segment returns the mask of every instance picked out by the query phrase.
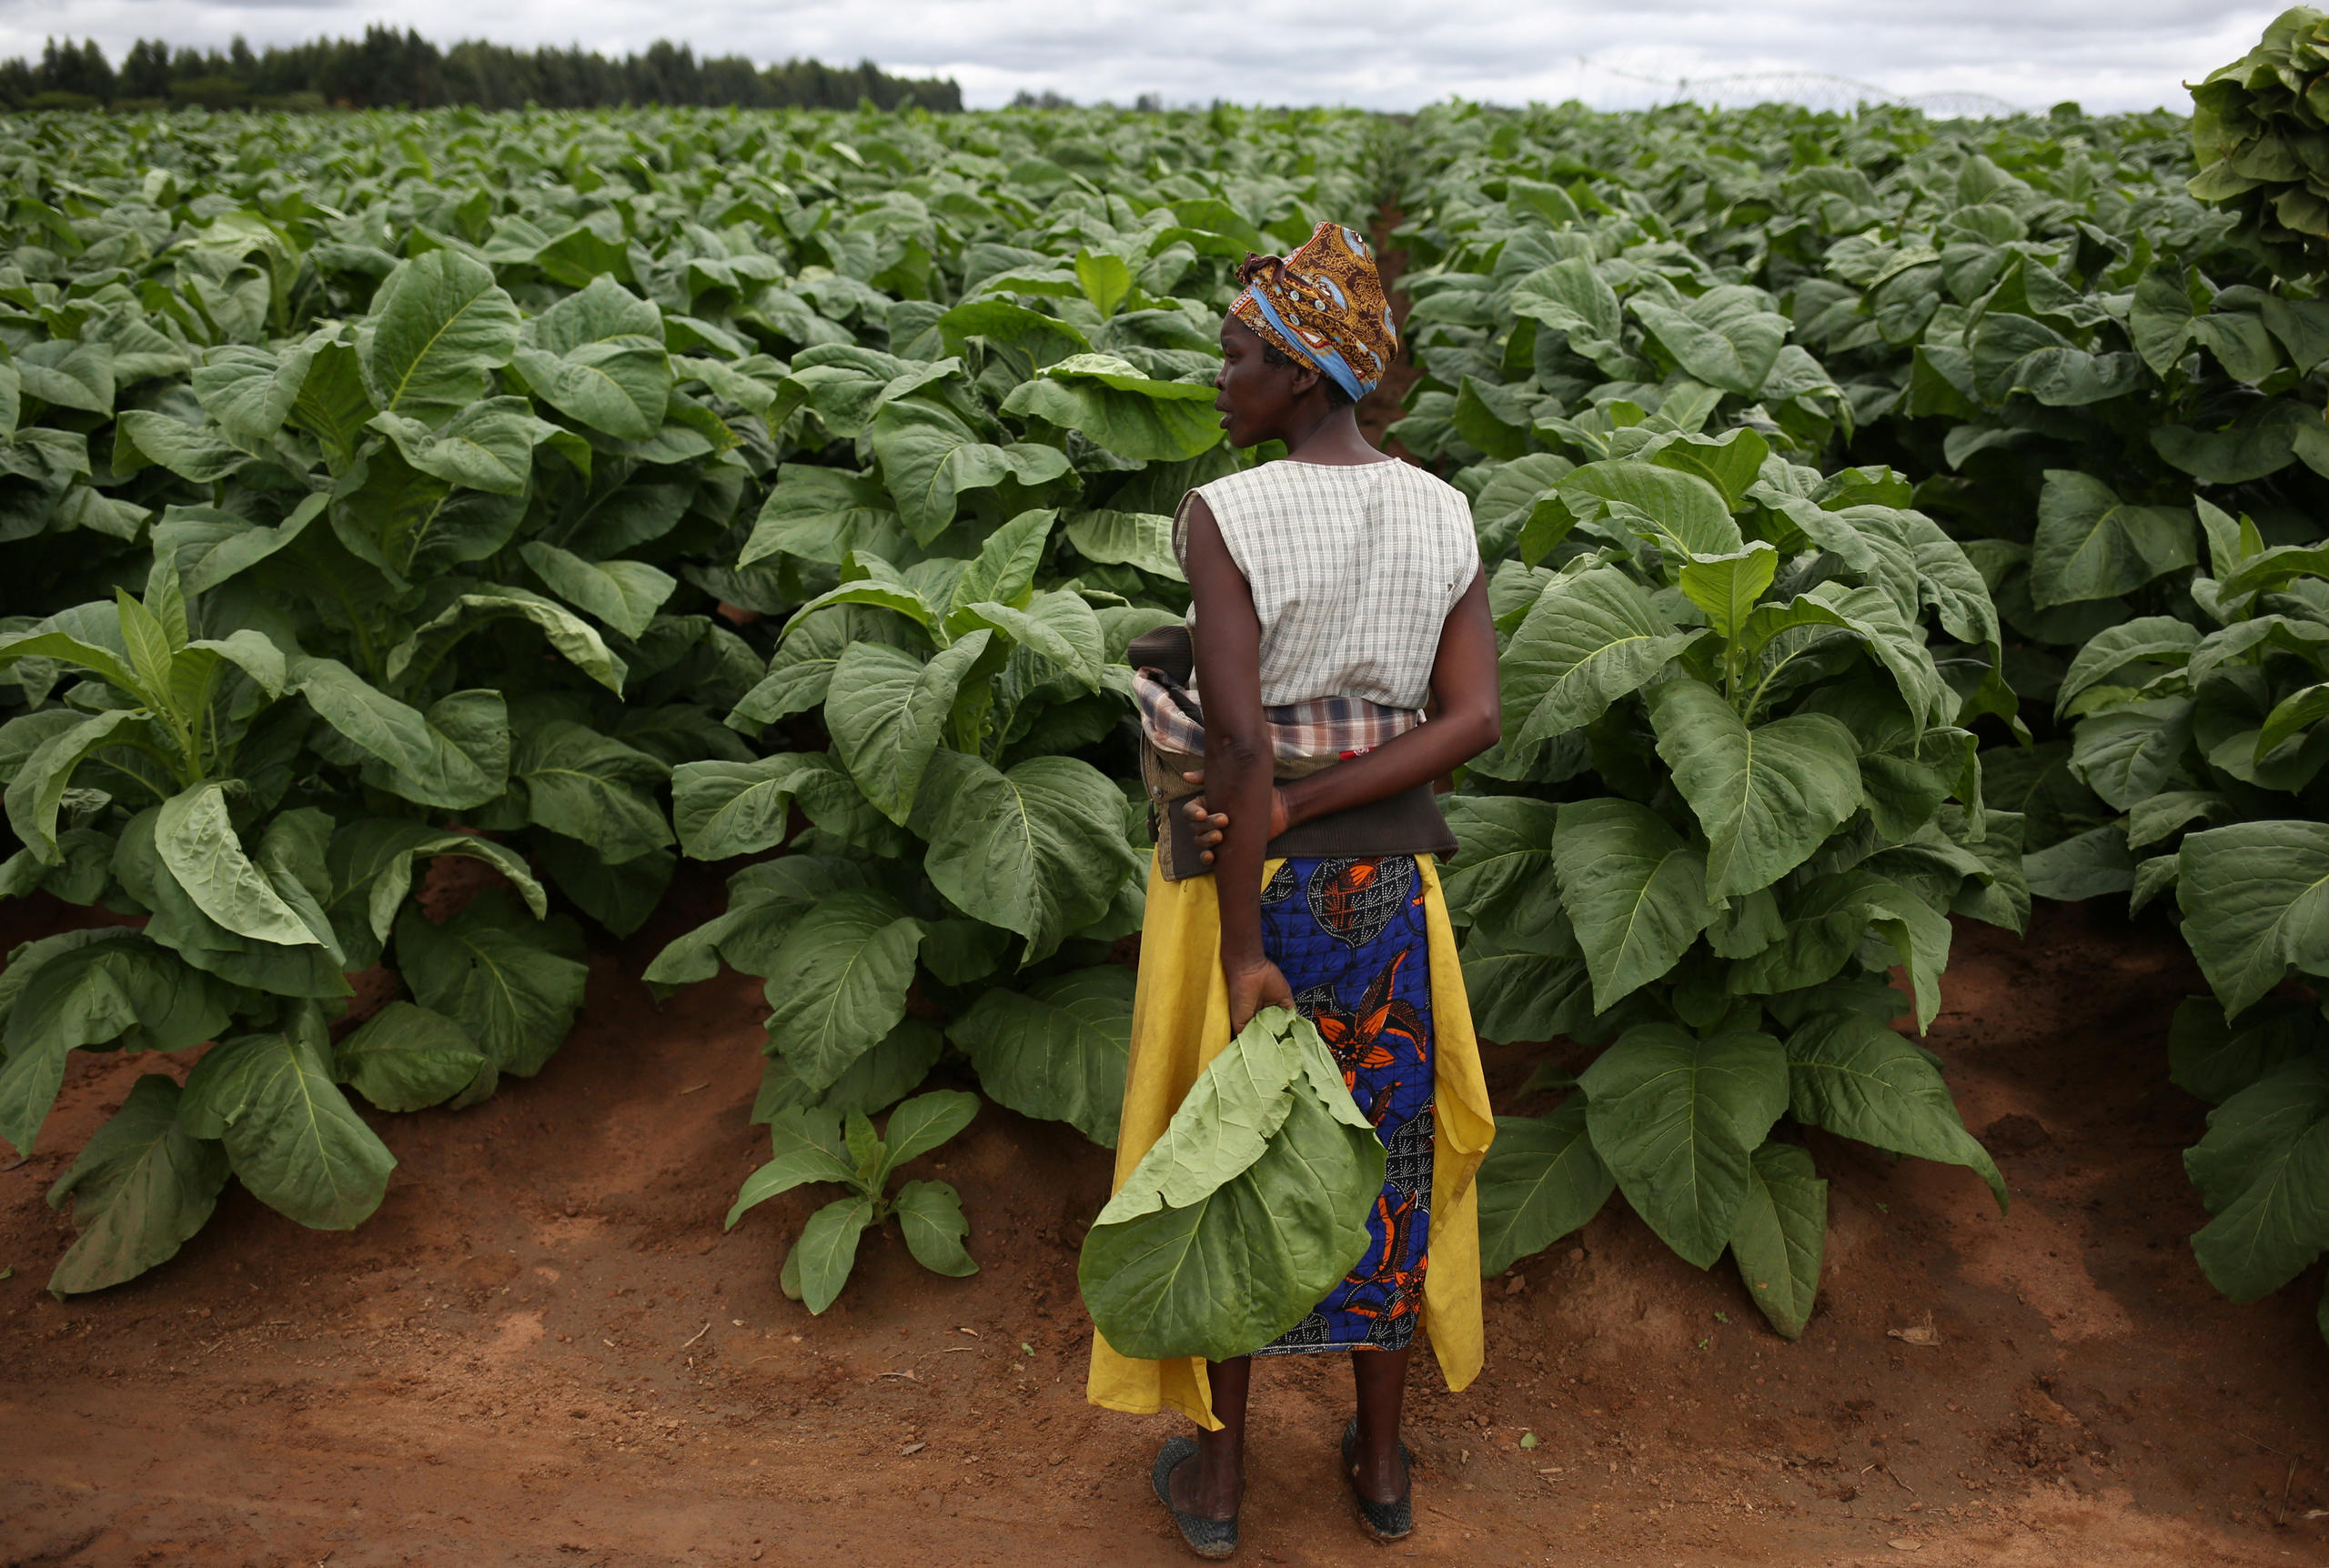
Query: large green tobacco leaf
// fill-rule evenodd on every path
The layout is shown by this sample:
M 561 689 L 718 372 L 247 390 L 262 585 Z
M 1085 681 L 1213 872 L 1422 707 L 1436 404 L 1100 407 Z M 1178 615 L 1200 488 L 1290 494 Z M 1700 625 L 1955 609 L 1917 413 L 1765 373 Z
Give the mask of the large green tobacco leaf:
M 1032 600 L 1033 581 L 1045 554 L 1056 512 L 1049 508 L 1034 508 L 1018 514 L 988 536 L 975 558 L 963 568 L 947 600 L 948 620 L 956 612 L 976 603 L 991 601 L 1023 608 Z
M 542 630 L 553 648 L 590 678 L 620 697 L 628 670 L 626 663 L 610 650 L 595 630 L 560 605 L 519 588 L 506 585 L 483 592 L 464 593 L 389 652 L 386 674 L 393 682 L 418 664 L 422 670 L 432 669 L 459 640 L 487 624 L 516 618 L 529 621 Z
M 2193 705 L 2188 697 L 2130 703 L 2081 721 L 2074 735 L 2072 770 L 2107 804 L 2123 811 L 2158 794 L 2179 767 L 2191 739 Z
M 1091 342 L 1074 324 L 998 297 L 971 299 L 946 311 L 936 323 L 947 353 L 961 356 L 973 336 L 1027 356 L 1030 367 L 1041 368 L 1074 355 L 1091 352 Z
M 1801 1337 L 1816 1300 L 1827 1221 L 1827 1181 L 1818 1177 L 1809 1151 L 1794 1144 L 1766 1142 L 1752 1155 L 1747 1195 L 1740 1205 L 1730 1240 L 1730 1250 L 1756 1304 L 1777 1332 L 1791 1341 Z
M 408 906 L 396 925 L 396 951 L 407 984 L 418 1003 L 458 1022 L 486 1058 L 490 1070 L 529 1077 L 539 1071 L 567 1034 L 582 1002 L 588 973 L 580 932 L 568 916 L 535 920 L 509 891 L 495 888 L 480 894 L 440 926 L 416 906 Z
M 1538 269 L 1524 276 L 1513 286 L 1512 307 L 1517 314 L 1568 334 L 1570 345 L 1580 354 L 1595 359 L 1615 353 L 1624 327 L 1618 297 L 1587 258 L 1575 256 Z
M 993 634 L 981 629 L 969 634 L 926 662 L 899 649 L 877 643 L 857 643 L 842 654 L 832 673 L 825 705 L 826 723 L 837 753 L 870 801 L 894 821 L 904 825 L 963 679 L 985 652 Z
M 344 1098 L 330 1074 L 320 1017 L 310 1008 L 301 1008 L 287 1030 L 244 1035 L 222 1042 L 203 1058 L 187 1081 L 179 1111 L 179 1123 L 197 1137 L 222 1139 L 236 1175 L 259 1200 L 302 1224 L 317 1229 L 350 1230 L 377 1210 L 396 1160 Z
M 1105 631 L 1089 603 L 1075 592 L 1059 591 L 1034 593 L 1023 608 L 988 600 L 966 605 L 949 617 L 949 628 L 960 634 L 971 627 L 983 626 L 1000 632 L 1057 667 L 1089 690 L 1098 690 L 1107 660 Z
M 537 539 L 520 547 L 521 557 L 548 588 L 560 597 L 635 640 L 644 635 L 660 607 L 679 586 L 677 578 L 648 563 L 626 560 L 593 562 Z
M 1679 585 L 1683 594 L 1706 615 L 1709 626 L 1726 641 L 1738 639 L 1749 614 L 1774 580 L 1779 559 L 1778 551 L 1759 539 L 1739 552 L 1692 560 L 1681 569 Z
M 1671 1024 L 1643 1024 L 1622 1034 L 1579 1078 L 1593 1145 L 1638 1212 L 1678 1253 L 1700 1268 L 1711 1267 L 1728 1243 L 1749 1186 L 1751 1155 L 1787 1105 L 1789 1060 L 1779 1040 L 1760 1032 L 1721 1033 L 1703 1040 Z
M 1162 1138 L 1133 1170 L 1087 1235 L 1078 1271 L 1084 1297 L 1099 1332 L 1121 1352 L 1151 1360 L 1198 1354 L 1217 1361 L 1249 1352 L 1290 1329 L 1359 1260 L 1370 1244 L 1366 1218 L 1381 1192 L 1386 1160 L 1382 1143 L 1354 1104 L 1315 1029 L 1295 1013 L 1266 1009 L 1202 1071 Z
M 1911 980 L 1919 1026 L 1924 1027 L 1938 1010 L 1940 973 L 1945 969 L 1952 931 L 1946 916 L 1912 891 L 1863 867 L 1818 877 L 1781 894 L 1776 940 L 1745 957 L 1731 977 L 1735 990 L 1771 994 L 1817 985 L 1835 977 L 1873 935 L 1891 948 L 1884 961 L 1900 963 Z
M 657 849 L 611 865 L 589 845 L 552 833 L 543 833 L 535 849 L 544 871 L 578 910 L 618 937 L 627 937 L 640 928 L 657 909 L 677 869 L 678 856 L 669 849 Z
M 2177 897 L 2184 916 L 2181 930 L 2227 1014 L 2237 1016 L 2274 989 L 2292 965 L 2308 972 L 2329 972 L 2329 823 L 2297 819 L 2241 823 L 2185 836 L 2178 853 Z
M 1638 297 L 1628 302 L 1648 329 L 1689 374 L 1710 386 L 1750 396 L 1760 391 L 1787 337 L 1789 318 L 1760 307 L 1768 300 L 1758 289 L 1721 285 L 1678 309 Z
M 246 855 L 228 816 L 224 786 L 216 782 L 196 786 L 163 803 L 156 824 L 155 842 L 164 865 L 201 910 L 228 930 L 256 940 L 292 946 L 319 944 L 322 940 Z
M 1932 1060 L 1885 1024 L 1859 1012 L 1817 1014 L 1799 1027 L 1787 1041 L 1791 1110 L 1797 1119 L 1895 1152 L 1968 1167 L 1988 1182 L 2003 1212 L 2008 1200 L 2004 1181 L 1990 1156 L 1965 1129 Z
M 458 485 L 408 462 L 402 447 L 392 445 L 368 450 L 343 487 L 335 518 L 338 541 L 361 558 L 404 577 L 424 577 L 434 569 L 489 558 L 509 543 L 524 520 L 528 500 L 515 490 L 498 494 Z
M 1745 894 L 1767 886 L 1804 861 L 1860 807 L 1862 797 L 1857 746 L 1846 726 L 1827 714 L 1802 713 L 1749 729 L 1718 692 L 1699 680 L 1679 678 L 1653 689 L 1648 701 L 1659 754 L 1673 770 L 1675 785 L 1693 808 L 1709 840 L 1707 893 L 1713 900 Z
M 939 609 L 885 560 L 862 550 L 852 552 L 842 563 L 840 586 L 802 605 L 787 626 L 787 641 L 796 628 L 806 628 L 813 618 L 830 607 L 858 605 L 893 611 L 923 629 L 933 643 L 945 640 L 938 624 L 943 618 Z
M 176 950 L 186 961 L 227 981 L 288 997 L 343 997 L 350 990 L 344 975 L 347 955 L 338 945 L 321 900 L 331 890 L 321 867 L 321 814 L 290 813 L 271 825 L 256 862 L 278 894 L 300 915 L 302 925 L 318 940 L 313 944 L 292 946 L 254 940 L 231 932 L 202 912 L 163 863 L 154 840 L 158 810 L 149 809 L 131 819 L 116 844 L 112 869 L 125 891 L 153 912 L 144 930 L 148 938 Z
M 1598 718 L 1615 701 L 1648 684 L 1703 633 L 1679 629 L 1654 608 L 1645 591 L 1620 570 L 1603 567 L 1549 582 L 1531 607 L 1498 663 L 1507 743 L 1521 747 L 1571 730 Z
M 864 796 L 861 789 L 830 752 L 802 755 L 803 765 L 791 781 L 795 802 L 812 825 L 856 848 L 888 859 L 911 855 L 913 836 L 889 820 Z M 942 771 L 937 763 L 959 754 L 942 749 L 933 759 L 933 776 Z M 921 801 L 926 804 L 933 797 L 927 780 Z
M 1306 1044 L 1316 1030 L 1286 1009 L 1265 1009 L 1205 1066 L 1164 1133 L 1113 1195 L 1102 1219 L 1112 1223 L 1164 1208 L 1185 1208 L 1248 1168 L 1259 1158 L 1290 1112 L 1294 1099 L 1289 1087 L 1306 1071 Z
M 529 821 L 590 845 L 606 862 L 617 865 L 675 842 L 670 828 L 649 792 L 662 783 L 670 771 L 659 759 L 613 739 L 583 725 L 552 719 L 528 733 L 513 761 L 513 772 L 526 783 Z
M 1553 842 L 1554 865 L 1563 898 L 1592 980 L 1595 1010 L 1606 1010 L 1624 997 L 1669 970 L 1713 917 L 1706 891 L 1706 857 L 1689 846 L 1655 812 L 1632 801 L 1605 799 L 1563 804 Z
M 190 383 L 196 397 L 230 439 L 247 444 L 269 441 L 287 417 L 318 350 L 324 346 L 321 333 L 283 353 L 232 344 L 207 350 L 204 364 L 192 369 Z
M 715 760 L 684 763 L 672 770 L 673 819 L 683 851 L 693 859 L 719 859 L 768 849 L 789 837 L 792 791 L 801 775 L 814 766 L 815 759 L 797 754 L 780 754 L 747 763 Z
M 2056 694 L 2057 713 L 2066 709 L 2071 700 L 2090 687 L 2108 680 L 2130 665 L 2146 661 L 2172 665 L 2183 665 L 2202 641 L 2200 631 L 2186 621 L 2167 616 L 2142 617 L 2102 630 L 2081 647 L 2065 673 Z
M 1553 844 L 1558 812 L 1554 803 L 1519 796 L 1480 797 L 1456 794 L 1446 800 L 1446 817 L 1459 840 L 1460 852 L 1442 876 L 1443 892 L 1452 913 L 1512 946 L 1565 946 L 1554 933 L 1563 916 L 1553 869 Z
M 460 1025 L 439 1012 L 400 1000 L 391 1002 L 337 1043 L 333 1059 L 335 1077 L 349 1083 L 378 1109 L 392 1111 L 416 1111 L 447 1101 L 469 1087 L 487 1062 Z
M 1197 1354 L 1219 1361 L 1249 1352 L 1293 1327 L 1363 1255 L 1370 1242 L 1364 1218 L 1381 1185 L 1382 1148 L 1370 1131 L 1353 1131 L 1307 1096 L 1297 1096 L 1277 1135 L 1253 1165 L 1185 1208 L 1158 1210 L 1119 1225 L 1095 1225 L 1088 1236 L 1080 1271 L 1085 1301 L 1102 1334 L 1121 1352 L 1153 1360 Z
M 229 1172 L 227 1157 L 218 1142 L 189 1135 L 178 1119 L 181 1088 L 166 1075 L 150 1073 L 137 1079 L 119 1111 L 93 1136 L 70 1168 L 47 1191 L 48 1205 L 60 1210 L 70 1198 L 79 1234 L 52 1272 L 47 1288 L 59 1294 L 96 1291 L 125 1282 L 169 1259 L 207 1221 Z
M 519 496 L 526 490 L 531 474 L 534 445 L 558 428 L 534 417 L 529 402 L 521 397 L 503 397 L 472 404 L 439 427 L 397 414 L 382 413 L 370 421 L 370 427 L 389 437 L 407 464 L 418 472 L 454 486 L 499 496 Z
M 20 840 L 37 853 L 52 857 L 57 853 L 56 820 L 75 773 L 91 757 L 106 748 L 137 740 L 158 745 L 163 739 L 155 727 L 134 709 L 116 709 L 79 720 L 51 734 L 22 762 L 5 791 L 5 801 L 9 822 Z
M 2172 1081 L 2209 1104 L 2221 1104 L 2291 1060 L 2304 1056 L 2329 1039 L 2316 1008 L 2294 998 L 2268 998 L 2228 1023 L 2221 1007 L 2209 997 L 2189 997 L 2179 1004 L 2169 1031 L 2169 1055 Z
M 1134 972 L 1128 965 L 1110 964 L 1054 976 L 1023 994 L 998 987 L 985 990 L 948 1029 L 950 1037 L 969 1052 L 985 1093 L 997 1102 L 1025 1115 L 1068 1122 L 1097 1144 L 1115 1145 L 1130 1042 Z
M 357 349 L 368 391 L 379 409 L 422 419 L 445 417 L 486 397 L 493 370 L 509 363 L 519 342 L 520 317 L 514 301 L 496 285 L 490 268 L 456 251 L 439 248 L 399 264 L 374 295 L 372 316 L 358 329 Z
M 226 478 L 251 463 L 251 456 L 211 431 L 156 411 L 128 410 L 118 420 L 113 455 L 115 471 L 126 475 L 153 463 L 181 478 L 196 484 L 208 484 Z
M 1124 836 L 1123 796 L 1090 764 L 1064 757 L 1038 757 L 1003 772 L 976 758 L 945 751 L 933 760 L 923 792 L 936 800 L 930 812 L 925 868 L 936 888 L 963 911 L 1026 938 L 1025 961 L 1051 954 L 1067 936 L 1100 919 L 1136 862 Z
M 2329 1056 L 2318 1052 L 2285 1065 L 2210 1112 L 2208 1132 L 2185 1156 L 2186 1170 L 2215 1216 L 2193 1237 L 2193 1254 L 2213 1284 L 2237 1302 L 2253 1301 L 2289 1282 L 2329 1245 Z
M 2191 513 L 2181 508 L 2133 506 L 2124 502 L 2102 482 L 2081 471 L 2048 470 L 2032 549 L 2030 583 L 2032 600 L 2040 608 L 2117 596 L 2132 590 L 2165 572 L 2190 568 L 2196 562 L 2195 529 Z
M 45 939 L 20 951 L 5 971 L 9 990 L 5 1027 L 0 1037 L 8 1059 L 0 1071 L 0 1135 L 25 1155 L 32 1152 L 37 1133 L 62 1084 L 67 1054 L 73 1049 L 120 1041 L 126 1049 L 172 1051 L 200 1044 L 227 1025 L 232 991 L 140 933 L 117 927 Z
M 1023 442 L 1003 447 L 980 441 L 973 428 L 951 409 L 921 398 L 901 398 L 883 407 L 872 424 L 869 437 L 904 525 L 919 543 L 928 544 L 953 520 L 963 491 L 997 487 L 1008 481 L 1033 488 L 1069 473 L 1068 458 L 1055 447 Z
M 1173 519 L 1161 514 L 1096 510 L 1075 517 L 1067 524 L 1066 536 L 1076 550 L 1089 559 L 1105 564 L 1125 564 L 1177 582 L 1185 578 L 1172 543 Z
M 796 1107 L 812 1107 L 842 1113 L 873 1114 L 901 1101 L 922 1083 L 945 1048 L 945 1037 L 936 1025 L 908 1016 L 876 1046 L 859 1057 L 833 1083 L 822 1090 L 812 1090 L 802 1082 L 790 1062 L 779 1054 L 766 1059 L 751 1120 L 762 1124 L 781 1111 Z
M 661 428 L 672 386 L 672 367 L 665 347 L 662 316 L 653 303 L 637 298 L 610 276 L 601 276 L 524 325 L 524 346 L 515 349 L 514 365 L 539 397 L 581 423 L 621 439 L 646 441 Z
M 1135 461 L 1176 462 L 1194 457 L 1220 443 L 1223 429 L 1213 406 L 1216 394 L 1211 384 L 1154 380 L 1125 361 L 1105 354 L 1073 356 L 1049 367 L 1013 390 L 1001 405 L 1004 414 L 1033 417 L 1063 429 L 1078 431 L 1109 453 Z
M 1745 544 L 1722 493 L 1704 477 L 1644 461 L 1621 459 L 1589 464 L 1559 480 L 1558 488 L 1574 509 L 1588 497 L 1599 504 L 1616 522 L 1654 543 L 1685 556 L 1718 556 L 1739 551 Z
M 289 664 L 287 680 L 322 720 L 385 766 L 379 786 L 422 802 L 458 809 L 477 806 L 500 794 L 507 786 L 509 743 L 505 711 L 499 692 L 452 693 L 427 716 L 375 688 L 337 659 L 306 657 Z
M 884 486 L 878 477 L 847 473 L 828 467 L 787 464 L 780 467 L 738 563 L 744 565 L 781 553 L 836 566 L 856 549 L 899 559 L 911 540 Z
M 1511 1041 L 1546 1040 L 1585 1030 L 1596 1015 L 1590 971 L 1575 939 L 1564 930 L 1561 950 L 1550 953 L 1529 950 L 1507 951 L 1485 934 L 1476 934 L 1464 946 L 1462 960 L 1465 985 L 1476 1028 L 1483 1038 Z
M 921 634 L 896 617 L 866 606 L 839 604 L 797 618 L 788 627 L 788 634 L 771 658 L 763 677 L 737 705 L 729 721 L 736 728 L 769 723 L 822 705 L 840 657 L 858 642 L 888 642 L 894 646 L 923 646 Z
M 1480 1264 L 1483 1274 L 1494 1276 L 1575 1231 L 1598 1212 L 1616 1186 L 1615 1179 L 1594 1150 L 1587 1124 L 1586 1101 L 1574 1095 L 1553 1112 L 1542 1118 L 1497 1117 L 1495 1141 L 1478 1172 Z
M 766 991 L 772 1010 L 765 1023 L 772 1049 L 781 1053 L 810 1089 L 822 1090 L 833 1083 L 852 1061 L 880 1042 L 902 1018 L 923 927 L 886 897 L 870 892 L 842 891 L 827 898 L 792 925 L 771 959 Z

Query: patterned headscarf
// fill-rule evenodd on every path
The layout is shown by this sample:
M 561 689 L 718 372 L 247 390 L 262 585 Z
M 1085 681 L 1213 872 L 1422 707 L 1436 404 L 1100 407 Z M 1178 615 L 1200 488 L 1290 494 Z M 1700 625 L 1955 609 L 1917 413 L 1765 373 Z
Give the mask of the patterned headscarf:
M 1245 287 L 1229 312 L 1271 345 L 1328 377 L 1355 400 L 1378 386 L 1397 349 L 1396 330 L 1372 252 L 1365 238 L 1347 226 L 1322 222 L 1307 242 L 1287 257 L 1249 255 L 1238 272 Z

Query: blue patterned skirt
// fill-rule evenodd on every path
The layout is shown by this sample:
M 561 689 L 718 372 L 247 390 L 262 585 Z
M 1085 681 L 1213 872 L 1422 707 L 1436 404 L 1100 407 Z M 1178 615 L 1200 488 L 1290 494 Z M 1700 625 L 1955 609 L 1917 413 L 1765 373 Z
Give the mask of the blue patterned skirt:
M 1263 950 L 1287 978 L 1298 1010 L 1315 1023 L 1340 1065 L 1358 1107 L 1373 1122 L 1387 1151 L 1386 1181 L 1368 1221 L 1371 1247 L 1350 1274 L 1297 1325 L 1256 1353 L 1274 1354 L 1369 1348 L 1397 1351 L 1409 1346 L 1423 1306 L 1434 1149 L 1434 1066 L 1429 954 L 1422 880 L 1413 856 L 1367 859 L 1286 859 L 1266 886 L 1262 896 Z

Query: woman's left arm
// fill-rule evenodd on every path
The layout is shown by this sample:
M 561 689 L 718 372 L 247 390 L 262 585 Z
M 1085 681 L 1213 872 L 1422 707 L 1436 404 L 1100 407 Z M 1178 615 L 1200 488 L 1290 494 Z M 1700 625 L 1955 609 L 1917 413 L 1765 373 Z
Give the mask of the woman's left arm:
M 1496 743 L 1502 732 L 1497 646 L 1483 569 L 1475 578 L 1445 620 L 1430 681 L 1438 709 L 1431 719 L 1357 758 L 1277 787 L 1285 820 L 1273 823 L 1273 830 L 1386 799 L 1446 775 Z

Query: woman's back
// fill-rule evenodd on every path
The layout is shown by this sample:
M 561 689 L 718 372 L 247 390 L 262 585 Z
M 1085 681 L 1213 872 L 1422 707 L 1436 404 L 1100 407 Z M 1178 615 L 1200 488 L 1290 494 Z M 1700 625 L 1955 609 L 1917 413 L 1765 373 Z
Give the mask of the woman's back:
M 1236 565 L 1246 579 L 1260 628 L 1261 701 L 1271 708 L 1327 698 L 1355 698 L 1411 711 L 1425 707 L 1442 626 L 1480 567 L 1469 509 L 1460 492 L 1417 467 L 1397 461 L 1335 466 L 1285 459 L 1219 478 L 1192 492 L 1205 500 Z

